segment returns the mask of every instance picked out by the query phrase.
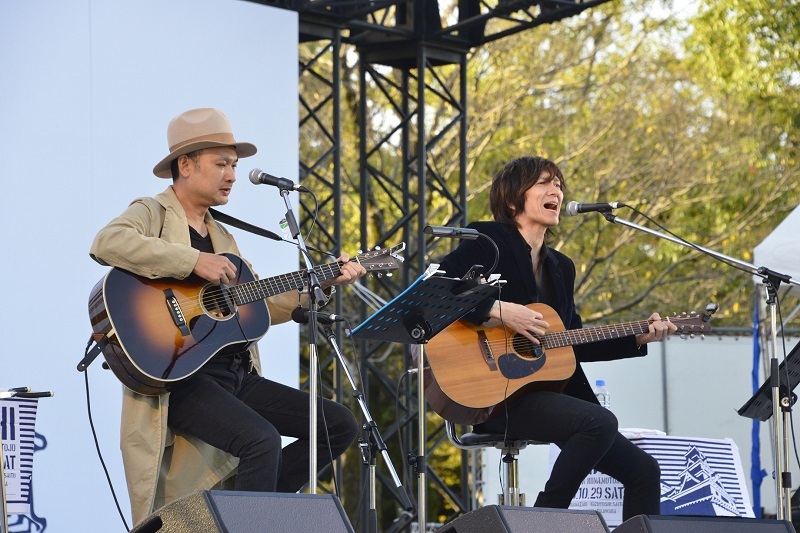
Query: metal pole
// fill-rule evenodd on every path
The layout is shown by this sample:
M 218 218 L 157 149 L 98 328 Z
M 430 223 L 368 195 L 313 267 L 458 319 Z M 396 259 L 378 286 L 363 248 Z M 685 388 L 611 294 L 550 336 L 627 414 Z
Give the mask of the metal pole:
M 427 465 L 426 462 L 426 412 L 424 390 L 424 361 L 425 357 L 424 344 L 420 344 L 417 369 L 418 385 L 418 425 L 419 449 L 416 463 L 418 471 L 418 480 L 417 513 L 419 532 L 423 533 L 427 531 L 426 512 L 426 491 L 427 487 L 426 474 Z

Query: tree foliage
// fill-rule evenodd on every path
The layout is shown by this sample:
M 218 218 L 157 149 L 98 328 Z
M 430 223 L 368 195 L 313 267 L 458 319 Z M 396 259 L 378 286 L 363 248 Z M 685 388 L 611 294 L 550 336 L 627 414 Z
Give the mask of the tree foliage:
M 763 82 L 763 90 L 739 91 L 727 81 L 751 70 L 739 54 L 737 64 L 719 71 L 740 73 L 715 80 L 692 52 L 707 34 L 706 50 L 718 39 L 704 31 L 705 10 L 689 21 L 667 15 L 658 20 L 641 14 L 654 12 L 651 1 L 633 1 L 608 3 L 572 20 L 538 28 L 494 43 L 477 52 L 470 62 L 469 186 L 471 219 L 489 218 L 488 191 L 491 176 L 507 159 L 531 153 L 555 159 L 566 174 L 569 201 L 623 201 L 688 241 L 746 262 L 752 260 L 752 250 L 800 200 L 797 156 L 796 99 L 788 82 L 800 74 L 791 42 L 783 46 L 785 60 L 775 67 L 771 83 Z M 618 224 L 610 224 L 599 215 L 585 215 L 572 219 L 565 216 L 551 244 L 574 258 L 580 272 L 575 293 L 583 316 L 590 323 L 638 319 L 655 309 L 663 313 L 698 308 L 711 299 L 721 304 L 719 325 L 748 326 L 751 314 L 752 282 L 748 274 L 692 250 Z M 761 34 L 754 27 L 745 35 L 734 17 L 724 30 L 743 41 L 756 43 Z M 635 211 L 617 211 L 619 217 L 658 230 Z M 713 61 L 725 64 L 726 51 L 719 51 Z M 764 46 L 775 54 L 777 49 L 769 39 Z M 758 70 L 767 79 L 766 64 Z M 787 1 L 783 13 L 792 12 Z
M 468 219 L 489 219 L 488 189 L 492 175 L 509 159 L 523 155 L 541 155 L 555 160 L 564 172 L 568 189 L 566 201 L 622 201 L 636 210 L 616 210 L 618 217 L 654 230 L 671 232 L 690 242 L 745 262 L 753 261 L 752 250 L 800 201 L 800 164 L 797 152 L 800 141 L 800 27 L 795 0 L 711 0 L 677 8 L 657 0 L 618 0 L 587 11 L 578 17 L 522 32 L 475 50 L 468 63 L 468 130 L 467 135 Z M 642 319 L 655 310 L 663 314 L 701 308 L 711 300 L 721 304 L 714 326 L 747 327 L 752 316 L 753 284 L 751 275 L 694 250 L 623 225 L 610 223 L 596 213 L 563 218 L 550 244 L 573 258 L 578 269 L 576 299 L 585 323 L 607 323 Z M 357 120 L 359 92 L 357 57 L 344 49 L 342 140 L 345 251 L 359 247 L 360 207 L 366 204 L 369 220 L 365 222 L 371 237 L 396 223 L 402 170 L 399 148 L 387 144 L 370 161 L 385 176 L 396 178 L 393 189 L 371 190 L 361 198 Z M 371 144 L 398 124 L 393 110 L 374 83 L 367 84 L 367 121 L 375 130 L 364 133 Z M 456 179 L 459 167 L 458 130 L 443 128 L 435 155 L 428 163 L 438 174 Z M 426 206 L 429 224 L 444 224 L 453 215 L 451 205 L 432 196 Z M 459 485 L 460 472 L 443 464 L 457 453 L 447 446 L 438 449 L 433 460 L 451 486 Z M 451 119 L 451 110 L 431 100 L 426 110 L 432 131 Z M 325 139 L 303 138 L 300 149 L 316 158 L 325 151 Z M 457 95 L 458 67 L 441 68 L 440 78 Z M 394 415 L 389 408 L 376 414 L 379 427 L 396 429 Z M 405 83 L 399 71 L 379 69 L 397 92 Z M 390 392 L 385 384 L 370 395 L 371 405 L 383 405 Z M 397 367 L 387 375 L 403 373 L 402 357 L 393 357 L 380 364 Z M 300 90 L 325 98 L 324 91 L 311 81 Z M 448 508 L 444 494 L 430 505 Z M 404 483 L 415 483 L 403 467 Z M 399 469 L 407 458 L 394 456 Z M 357 313 L 354 301 L 345 312 Z

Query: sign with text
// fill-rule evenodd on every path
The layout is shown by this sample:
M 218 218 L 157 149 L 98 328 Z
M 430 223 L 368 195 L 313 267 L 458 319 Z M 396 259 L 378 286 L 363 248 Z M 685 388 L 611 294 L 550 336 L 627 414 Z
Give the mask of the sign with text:
M 696 515 L 754 517 L 737 445 L 730 439 L 708 439 L 672 436 L 656 433 L 626 432 L 622 430 L 623 434 L 658 461 L 661 469 L 661 515 Z M 623 486 L 614 478 L 593 470 L 584 480 L 570 506 L 571 509 L 595 510 L 601 512 L 609 527 L 615 527 L 622 523 Z M 559 452 L 558 447 L 551 444 L 550 459 L 550 470 Z
M 31 509 L 31 482 L 33 467 L 35 424 L 38 400 L 34 399 L 11 398 L 0 400 L 0 442 L 2 442 L 2 457 L 4 492 L 6 500 L 8 514 L 29 514 Z

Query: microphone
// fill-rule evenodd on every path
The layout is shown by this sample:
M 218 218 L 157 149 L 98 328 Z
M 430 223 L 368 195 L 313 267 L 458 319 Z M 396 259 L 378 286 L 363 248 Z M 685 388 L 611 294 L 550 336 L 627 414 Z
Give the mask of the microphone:
M 44 392 L 17 392 L 14 397 L 23 398 L 36 398 L 53 397 L 54 393 L 51 391 Z
M 575 216 L 582 213 L 593 212 L 607 212 L 622 207 L 626 207 L 626 204 L 621 202 L 599 203 L 580 203 L 573 201 L 569 202 L 564 211 L 566 215 Z
M 265 184 L 275 186 L 282 190 L 292 190 L 302 192 L 310 192 L 307 188 L 301 185 L 295 183 L 291 180 L 274 176 L 262 171 L 261 169 L 255 168 L 249 174 L 250 181 L 254 184 Z
M 306 308 L 301 307 L 297 307 L 291 312 L 291 317 L 294 322 L 301 324 L 305 324 L 309 322 L 309 318 L 312 311 Z M 317 322 L 324 324 L 332 324 L 336 322 L 342 322 L 347 320 L 344 317 L 334 314 L 321 313 L 317 312 Z
M 476 230 L 471 228 L 463 228 L 439 226 L 426 226 L 423 231 L 426 234 L 442 237 L 448 237 L 472 240 L 478 239 L 480 237 L 480 233 Z

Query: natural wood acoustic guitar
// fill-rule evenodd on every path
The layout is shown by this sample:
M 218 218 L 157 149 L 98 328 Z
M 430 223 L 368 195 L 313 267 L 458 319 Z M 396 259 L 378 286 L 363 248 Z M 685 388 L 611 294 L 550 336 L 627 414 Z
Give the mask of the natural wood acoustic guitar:
M 541 313 L 551 328 L 540 338 L 541 344 L 535 344 L 526 337 L 500 325 L 489 328 L 470 324 L 464 321 L 455 322 L 433 337 L 425 346 L 426 367 L 424 387 L 426 399 L 433 410 L 448 421 L 461 424 L 478 424 L 489 418 L 493 410 L 521 390 L 534 388 L 560 391 L 576 369 L 576 360 L 571 346 L 647 333 L 650 322 L 646 320 L 603 326 L 566 330 L 558 314 L 546 304 L 528 304 L 529 308 Z M 704 313 L 697 312 L 676 314 L 662 318 L 672 322 L 678 327 L 677 334 L 690 337 L 711 332 L 709 321 L 716 304 L 710 304 Z

